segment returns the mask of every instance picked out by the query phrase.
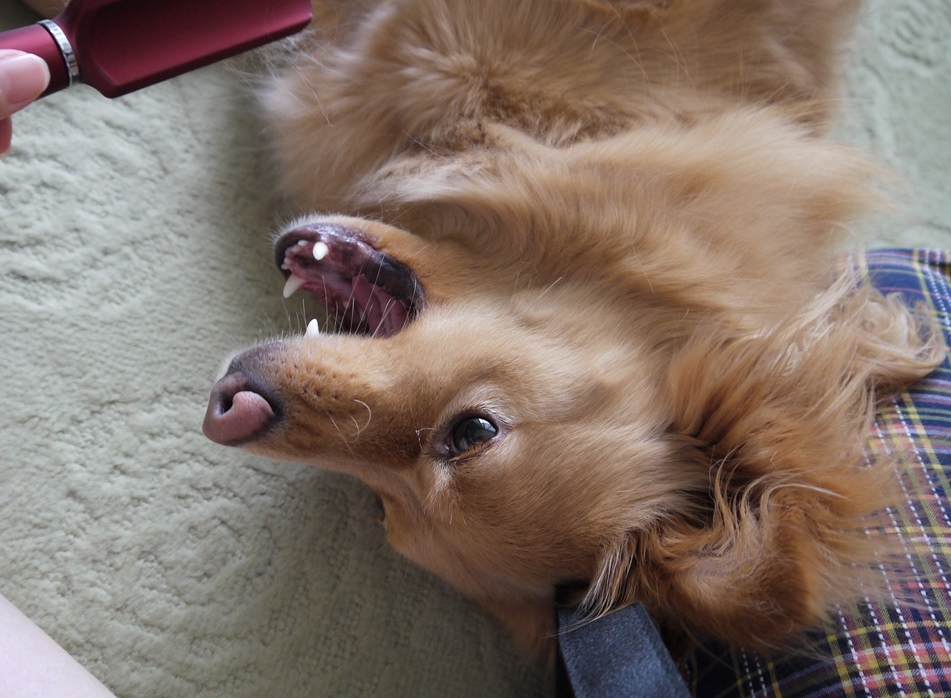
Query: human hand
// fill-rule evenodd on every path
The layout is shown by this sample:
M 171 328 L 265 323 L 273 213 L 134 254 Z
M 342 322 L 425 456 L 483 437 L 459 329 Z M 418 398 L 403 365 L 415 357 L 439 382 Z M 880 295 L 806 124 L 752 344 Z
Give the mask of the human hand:
M 47 87 L 50 77 L 49 69 L 42 59 L 31 54 L 12 50 L 0 50 L 0 153 L 4 153 L 9 149 L 12 136 L 12 128 L 11 115 L 25 107 L 37 98 Z
M 39 695 L 48 698 L 116 698 L 113 694 L 53 640 L 0 594 L 0 696 L 7 698 L 34 698 Z

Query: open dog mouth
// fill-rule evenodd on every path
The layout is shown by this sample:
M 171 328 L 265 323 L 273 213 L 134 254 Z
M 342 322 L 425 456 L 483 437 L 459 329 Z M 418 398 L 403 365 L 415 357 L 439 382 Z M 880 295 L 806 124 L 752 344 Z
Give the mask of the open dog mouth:
M 275 261 L 285 277 L 284 298 L 301 289 L 310 292 L 325 309 L 340 331 L 371 336 L 391 336 L 397 333 L 420 312 L 424 303 L 424 292 L 417 278 L 409 268 L 391 256 L 376 249 L 361 231 L 337 224 L 320 223 L 294 228 L 283 233 L 275 243 Z

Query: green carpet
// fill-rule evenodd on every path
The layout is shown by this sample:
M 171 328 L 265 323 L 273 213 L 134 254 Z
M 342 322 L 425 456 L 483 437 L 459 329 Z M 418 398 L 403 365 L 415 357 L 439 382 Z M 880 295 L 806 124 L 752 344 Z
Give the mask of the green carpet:
M 270 200 L 258 126 L 238 75 L 217 66 L 111 102 L 84 86 L 45 100 L 16 117 L 13 152 L 0 162 L 0 514 L 0 590 L 122 698 L 201 696 L 533 696 L 547 692 L 543 672 L 521 660 L 483 612 L 385 547 L 371 493 L 348 478 L 245 456 L 207 442 L 199 432 L 207 395 L 222 356 L 237 347 L 304 326 L 300 301 L 281 302 L 281 278 L 272 267 L 268 235 L 279 212 Z M 871 147 L 902 176 L 900 216 L 876 220 L 855 238 L 879 244 L 951 247 L 951 4 L 946 0 L 877 0 L 868 7 L 850 73 L 838 137 Z M 12 0 L 0 0 L 0 26 L 10 28 L 31 18 Z

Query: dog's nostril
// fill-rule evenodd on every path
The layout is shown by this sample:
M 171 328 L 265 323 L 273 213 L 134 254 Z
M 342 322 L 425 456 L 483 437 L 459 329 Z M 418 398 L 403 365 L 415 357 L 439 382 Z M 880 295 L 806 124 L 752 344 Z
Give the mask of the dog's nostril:
M 247 377 L 242 373 L 232 373 L 219 381 L 213 388 L 203 424 L 203 431 L 208 438 L 223 445 L 237 445 L 252 440 L 261 434 L 276 418 L 275 410 L 266 398 L 250 386 Z
M 228 395 L 223 394 L 220 398 L 219 405 L 219 413 L 225 413 L 232 409 L 233 403 L 233 397 Z

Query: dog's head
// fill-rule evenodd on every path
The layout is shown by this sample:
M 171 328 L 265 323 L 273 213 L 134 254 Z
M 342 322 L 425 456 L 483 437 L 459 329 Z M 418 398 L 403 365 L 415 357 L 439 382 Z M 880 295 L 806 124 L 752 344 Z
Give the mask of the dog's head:
M 276 260 L 292 290 L 305 288 L 328 309 L 328 327 L 239 354 L 214 390 L 204 428 L 211 439 L 254 452 L 352 473 L 370 485 L 383 501 L 388 538 L 397 549 L 497 612 L 530 645 L 550 628 L 556 586 L 580 585 L 594 614 L 640 600 L 662 617 L 743 645 L 776 643 L 818 620 L 842 584 L 837 580 L 862 553 L 856 532 L 860 517 L 877 506 L 860 482 L 861 438 L 873 408 L 874 391 L 924 374 L 932 362 L 906 309 L 834 273 L 829 241 L 844 218 L 863 203 L 862 167 L 846 154 L 761 111 L 741 110 L 698 127 L 644 130 L 566 149 L 541 144 L 503 127 L 490 132 L 485 146 L 448 158 L 408 155 L 366 180 L 353 200 L 366 217 L 316 216 L 295 222 L 275 243 Z

